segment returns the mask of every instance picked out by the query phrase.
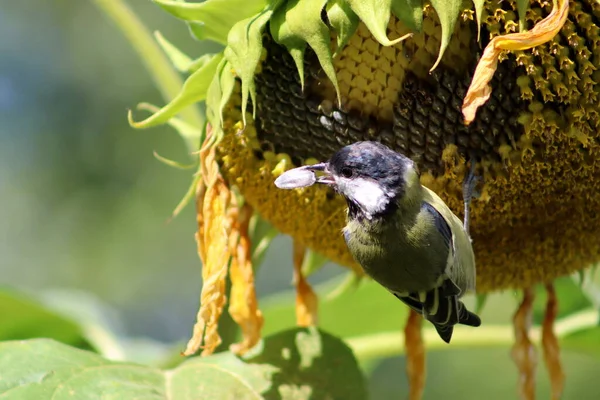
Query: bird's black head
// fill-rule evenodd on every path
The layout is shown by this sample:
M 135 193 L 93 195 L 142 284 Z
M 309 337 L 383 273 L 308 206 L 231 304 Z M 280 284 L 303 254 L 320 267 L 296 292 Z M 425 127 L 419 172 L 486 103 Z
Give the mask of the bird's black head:
M 346 198 L 351 216 L 362 216 L 370 219 L 386 214 L 395 209 L 398 203 L 394 200 L 400 199 L 416 187 L 420 187 L 417 166 L 413 161 L 378 142 L 365 141 L 352 144 L 341 149 L 332 156 L 329 162 L 315 165 L 313 169 L 323 171 L 326 175 L 318 179 L 317 183 L 324 183 L 331 186 Z

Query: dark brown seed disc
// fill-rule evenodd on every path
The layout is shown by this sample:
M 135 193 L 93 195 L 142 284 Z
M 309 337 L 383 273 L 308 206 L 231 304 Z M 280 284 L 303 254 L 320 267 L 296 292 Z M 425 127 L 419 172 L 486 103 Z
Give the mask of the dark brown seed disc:
M 271 151 L 288 154 L 298 167 L 307 157 L 325 161 L 342 146 L 361 140 L 377 140 L 413 159 L 422 170 L 431 172 L 435 175 L 443 173 L 442 152 L 447 145 L 454 144 L 464 156 L 499 161 L 498 147 L 505 144 L 510 145 L 524 133 L 522 127 L 516 120 L 523 107 L 519 89 L 515 83 L 515 77 L 525 73 L 517 67 L 513 58 L 501 63 L 491 83 L 493 89 L 491 98 L 479 111 L 474 122 L 468 127 L 463 124 L 461 106 L 471 80 L 472 70 L 461 74 L 440 66 L 424 79 L 419 78 L 408 70 L 393 113 L 393 121 L 383 121 L 357 111 L 340 109 L 336 103 L 310 92 L 311 82 L 322 74 L 318 61 L 311 51 L 307 50 L 305 58 L 305 90 L 302 89 L 296 66 L 285 48 L 274 42 L 269 35 L 265 33 L 264 44 L 267 54 L 261 73 L 256 76 L 257 97 L 256 129 L 262 151 Z M 256 152 L 256 157 L 261 157 L 260 152 Z

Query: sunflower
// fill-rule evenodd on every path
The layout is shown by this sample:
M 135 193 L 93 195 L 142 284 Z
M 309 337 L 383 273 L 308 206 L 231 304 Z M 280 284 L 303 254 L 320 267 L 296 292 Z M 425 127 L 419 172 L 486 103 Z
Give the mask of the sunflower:
M 129 121 L 136 128 L 146 128 L 170 121 L 186 105 L 205 100 L 207 121 L 200 152 L 200 168 L 190 192 L 195 194 L 198 219 L 197 247 L 203 263 L 204 283 L 198 321 L 185 354 L 194 354 L 201 346 L 208 355 L 221 343 L 215 328 L 225 305 L 225 282 L 228 272 L 232 282 L 228 311 L 242 328 L 244 340 L 233 349 L 243 353 L 258 342 L 263 321 L 254 290 L 252 242 L 271 238 L 257 233 L 264 222 L 293 237 L 298 325 L 312 325 L 317 323 L 317 298 L 306 281 L 305 254 L 318 262 L 321 256 L 363 274 L 350 255 L 339 232 L 344 224 L 344 202 L 323 186 L 294 191 L 278 191 L 272 181 L 287 169 L 324 160 L 342 146 L 360 140 L 377 140 L 416 160 L 422 172 L 422 183 L 438 193 L 459 216 L 463 214 L 461 183 L 466 159 L 476 160 L 478 174 L 483 178 L 480 197 L 472 203 L 471 230 L 477 262 L 477 291 L 483 293 L 511 289 L 523 290 L 523 300 L 514 317 L 515 341 L 512 354 L 521 374 L 520 389 L 523 398 L 533 398 L 536 359 L 528 331 L 535 284 L 545 283 L 548 299 L 542 344 L 555 398 L 561 394 L 564 380 L 553 324 L 558 306 L 552 280 L 585 268 L 600 260 L 600 249 L 595 243 L 600 231 L 600 198 L 595 194 L 600 186 L 599 128 L 600 3 L 594 0 L 489 0 L 429 0 L 208 0 L 200 4 L 169 0 L 153 0 L 165 10 L 186 22 L 195 38 L 222 43 L 224 50 L 184 65 L 190 74 L 177 98 L 141 122 Z M 405 331 L 411 398 L 421 397 L 425 367 L 419 317 L 411 313 Z M 161 37 L 164 49 L 182 59 L 176 48 Z

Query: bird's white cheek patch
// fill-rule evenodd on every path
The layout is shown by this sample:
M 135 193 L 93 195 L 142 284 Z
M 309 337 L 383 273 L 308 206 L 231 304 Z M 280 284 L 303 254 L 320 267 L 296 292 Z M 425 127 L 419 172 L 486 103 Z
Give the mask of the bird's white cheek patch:
M 371 180 L 361 178 L 357 178 L 347 182 L 347 188 L 351 197 L 353 198 L 356 203 L 360 205 L 364 212 L 372 215 L 377 213 L 383 211 L 389 202 L 389 198 L 379 184 Z

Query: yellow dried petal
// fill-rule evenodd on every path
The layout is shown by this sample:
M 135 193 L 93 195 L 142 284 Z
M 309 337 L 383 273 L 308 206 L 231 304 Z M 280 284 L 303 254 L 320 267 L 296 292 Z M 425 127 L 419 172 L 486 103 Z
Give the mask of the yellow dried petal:
M 560 356 L 560 348 L 558 340 L 554 330 L 554 324 L 558 314 L 558 302 L 555 289 L 553 284 L 545 284 L 548 297 L 545 314 L 542 326 L 542 345 L 545 364 L 550 378 L 551 388 L 551 400 L 557 400 L 561 399 L 564 390 L 565 376 L 561 363 Z
M 189 341 L 183 355 L 191 355 L 203 348 L 202 356 L 210 354 L 217 348 L 221 341 L 217 331 L 219 320 L 226 302 L 225 289 L 225 282 L 229 260 L 228 241 L 231 225 L 228 221 L 227 211 L 231 198 L 231 194 L 218 170 L 218 166 L 215 160 L 215 151 L 211 141 L 207 139 L 200 153 L 202 178 L 198 185 L 197 198 L 197 215 L 198 231 L 196 235 L 198 252 L 203 264 L 202 274 L 203 284 L 200 300 L 200 308 L 197 315 L 197 321 L 193 329 L 193 336 Z
M 500 54 L 502 50 L 525 50 L 545 43 L 552 39 L 560 30 L 564 24 L 568 16 L 569 0 L 558 0 L 554 5 L 551 13 L 544 19 L 534 26 L 532 30 L 525 32 L 514 33 L 498 36 L 492 39 L 486 47 L 482 56 L 477 66 L 470 86 L 463 102 L 462 110 L 466 126 L 475 119 L 476 112 L 478 108 L 487 102 L 491 94 L 491 87 L 489 84 L 496 70 Z
M 406 365 L 406 370 L 409 382 L 409 400 L 420 400 L 424 392 L 426 376 L 426 364 L 425 349 L 422 334 L 422 316 L 411 309 L 409 315 L 404 331 L 405 337 Z
M 313 326 L 317 325 L 317 318 L 318 300 L 316 295 L 308 282 L 302 272 L 302 267 L 306 251 L 306 247 L 300 244 L 298 241 L 294 240 L 293 247 L 294 281 L 296 288 L 296 311 L 297 325 L 303 327 Z
M 231 345 L 230 350 L 235 353 L 242 354 L 256 345 L 260 339 L 260 335 L 264 320 L 261 312 L 258 308 L 258 304 L 251 258 L 251 244 L 249 234 L 249 225 L 252 214 L 252 208 L 246 204 L 239 209 L 234 207 L 236 217 L 233 224 L 232 234 L 230 238 L 230 246 L 232 253 L 232 258 L 230 268 L 231 289 L 230 294 L 229 312 L 235 322 L 240 326 L 242 333 L 242 342 Z

